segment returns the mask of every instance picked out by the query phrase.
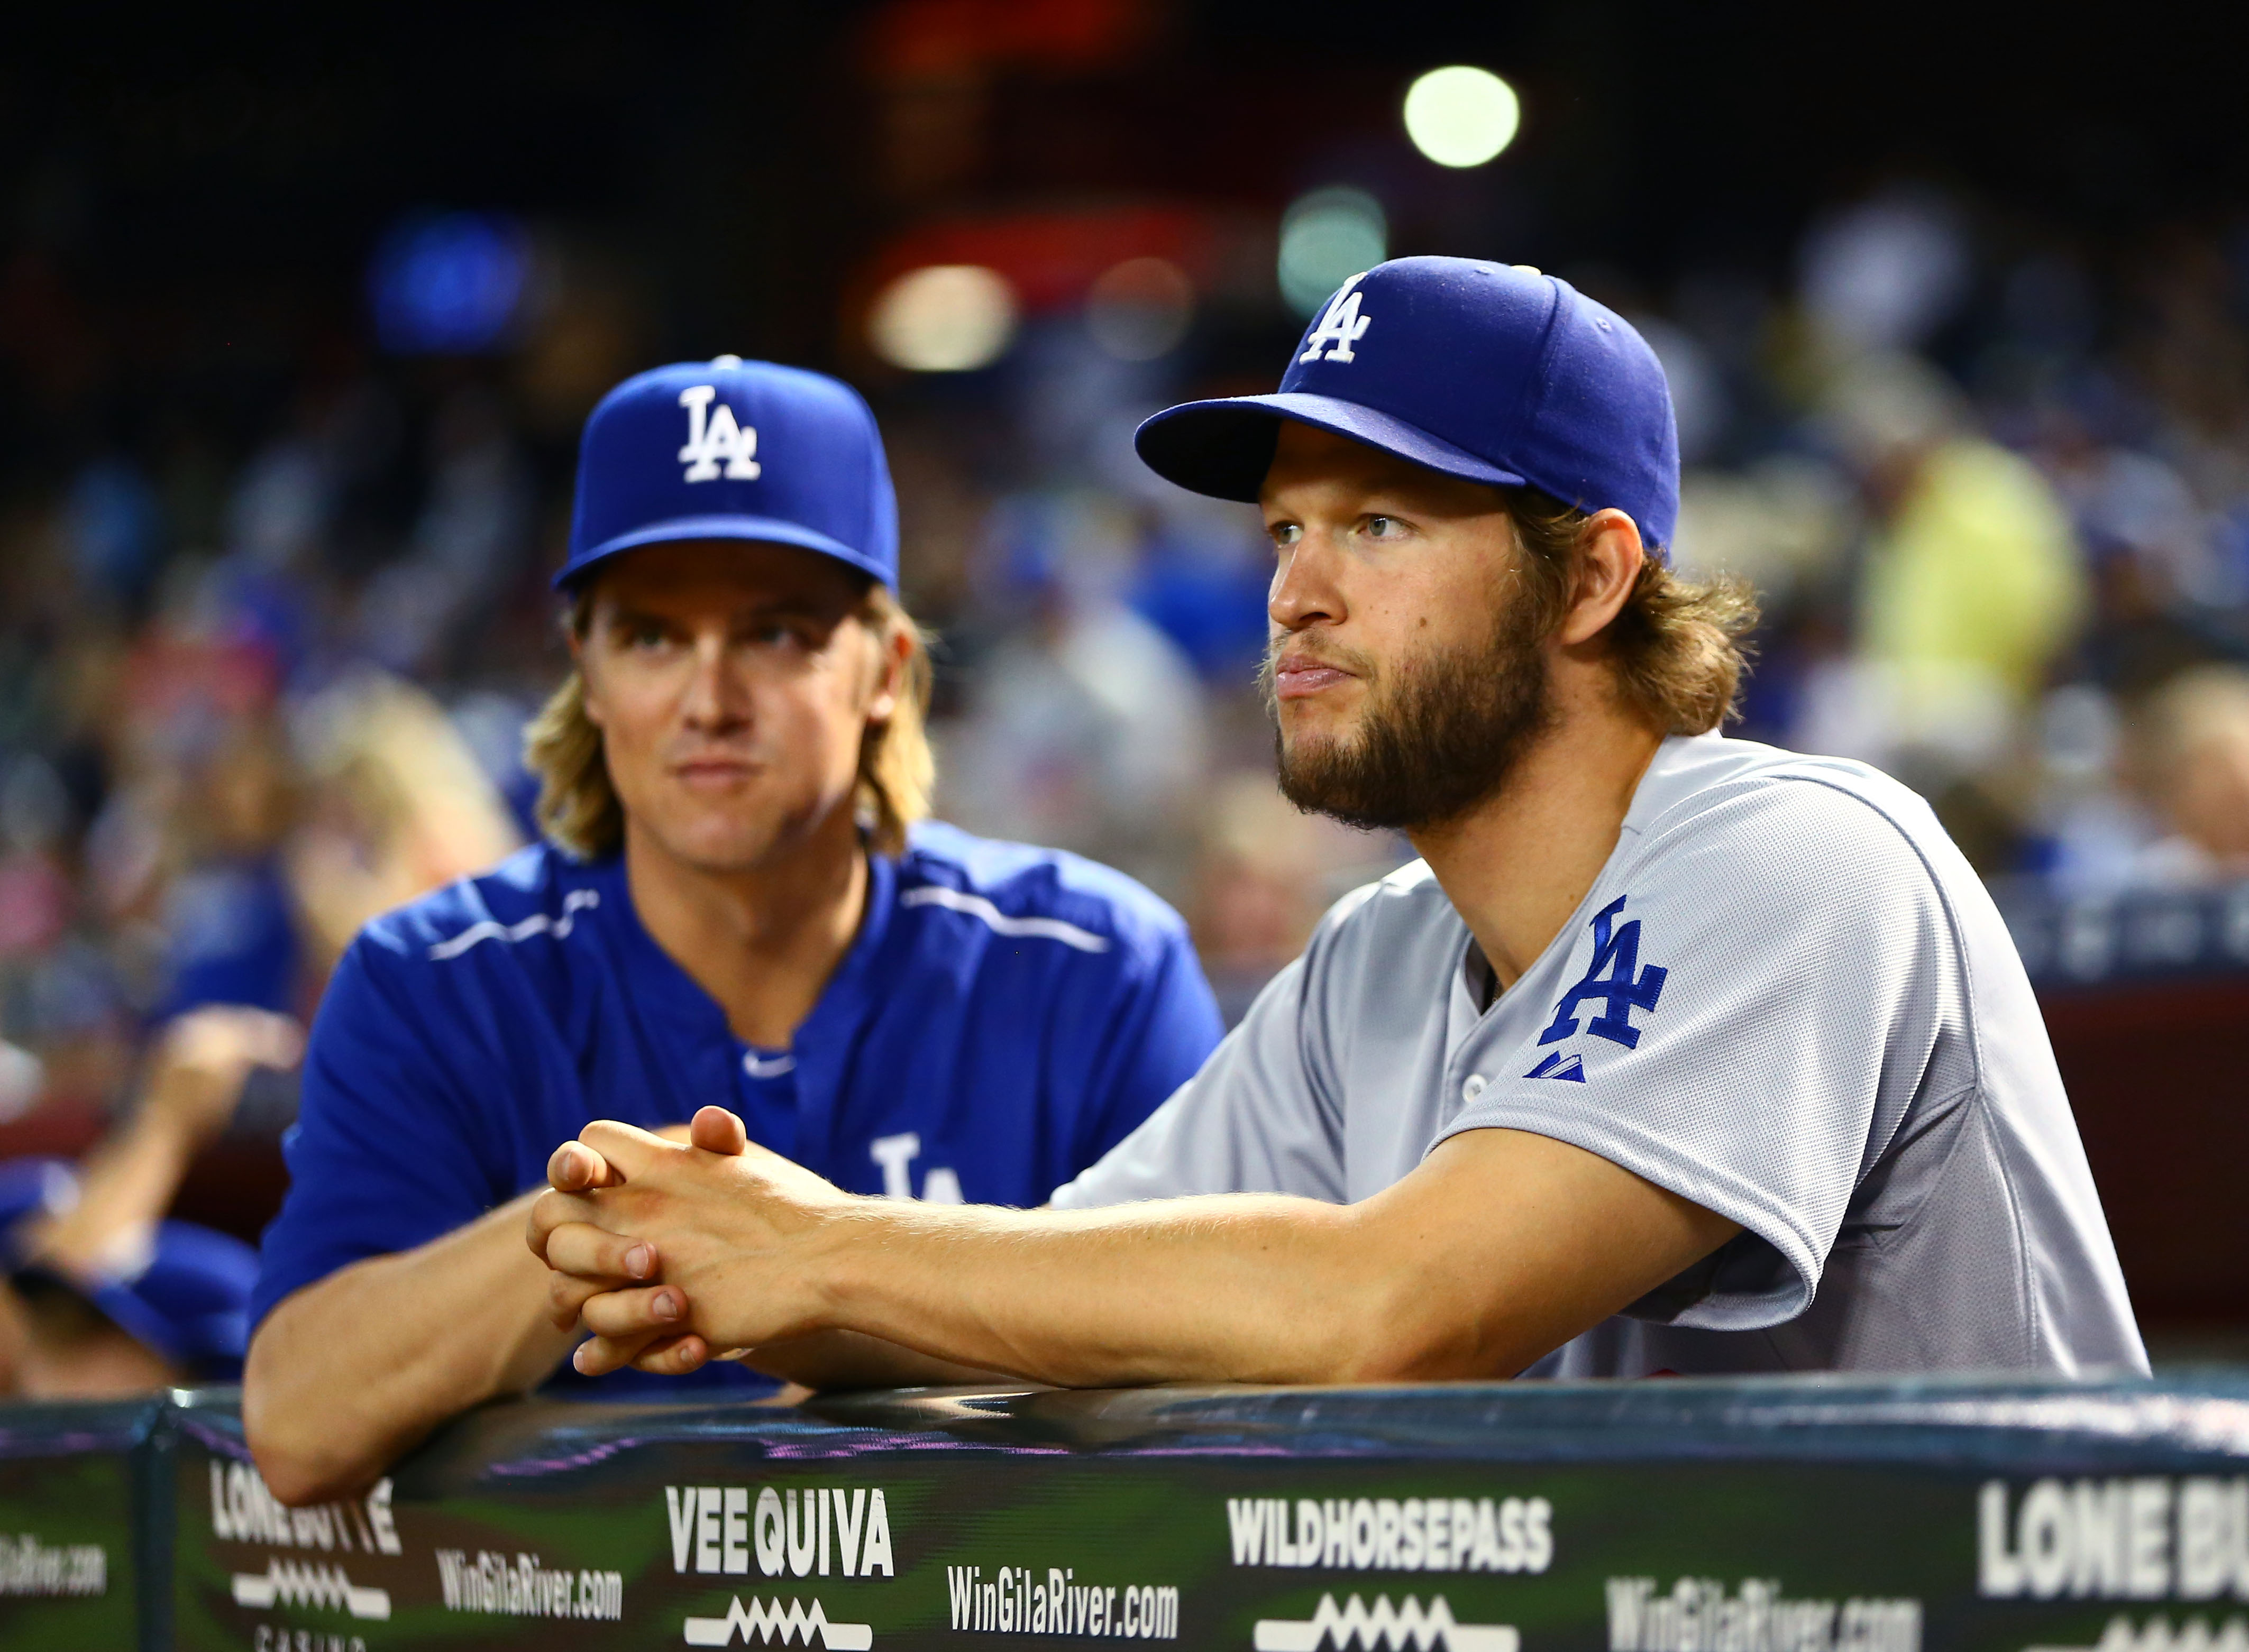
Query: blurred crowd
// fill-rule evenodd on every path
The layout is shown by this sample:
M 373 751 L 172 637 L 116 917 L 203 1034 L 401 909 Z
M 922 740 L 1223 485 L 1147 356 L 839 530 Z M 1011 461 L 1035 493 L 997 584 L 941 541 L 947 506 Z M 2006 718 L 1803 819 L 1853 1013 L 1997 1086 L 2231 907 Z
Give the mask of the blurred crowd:
M 128 1092 L 153 1030 L 211 1004 L 305 1018 L 340 947 L 370 914 L 506 853 L 532 830 L 518 738 L 561 661 L 547 579 L 567 527 L 574 422 L 608 380 L 647 362 L 582 344 L 601 325 L 564 309 L 540 337 L 477 353 L 387 353 L 371 334 L 279 366 L 226 415 L 119 385 L 129 345 L 29 254 L 0 280 L 0 370 L 11 422 L 99 432 L 67 453 L 47 443 L 9 461 L 0 523 L 0 1121 L 40 1107 L 103 1111 Z M 1979 871 L 2077 895 L 2223 883 L 2249 872 L 2249 227 L 2188 227 L 2122 250 L 2048 236 L 1936 191 L 1897 186 L 1837 206 L 1810 223 L 1789 269 L 1692 268 L 1659 282 L 1606 266 L 1558 271 L 1642 326 L 1672 375 L 1687 470 L 1677 559 L 1749 575 L 1765 603 L 1743 733 L 1881 764 L 1929 797 Z M 902 497 L 909 605 L 940 634 L 940 810 L 969 828 L 1079 849 L 1132 871 L 1186 911 L 1230 1014 L 1296 950 L 1333 895 L 1401 857 L 1404 846 L 1296 814 L 1269 784 L 1270 734 L 1255 689 L 1269 552 L 1249 510 L 1186 497 L 1143 473 L 1129 450 L 1136 419 L 1183 393 L 1270 387 L 1289 333 L 1276 296 L 1265 381 L 1215 368 L 1212 316 L 1151 360 L 1067 312 L 1032 318 L 998 366 L 970 374 L 862 374 L 885 426 Z M 237 1128 L 270 1130 L 288 1114 L 286 1080 L 256 1066 Z
M 2124 249 L 2071 248 L 1976 216 L 1935 194 L 1901 189 L 1833 212 L 1812 224 L 1799 253 L 1795 305 L 1759 312 L 1738 292 L 1683 287 L 1655 338 L 1672 353 L 1689 468 L 1679 551 L 1689 565 L 1728 566 L 1755 579 L 1767 605 L 1761 665 L 1749 692 L 1748 732 L 1800 749 L 1862 757 L 1901 775 L 1929 798 L 1985 877 L 2042 881 L 2066 896 L 2219 883 L 2249 873 L 2249 226 L 2187 230 Z

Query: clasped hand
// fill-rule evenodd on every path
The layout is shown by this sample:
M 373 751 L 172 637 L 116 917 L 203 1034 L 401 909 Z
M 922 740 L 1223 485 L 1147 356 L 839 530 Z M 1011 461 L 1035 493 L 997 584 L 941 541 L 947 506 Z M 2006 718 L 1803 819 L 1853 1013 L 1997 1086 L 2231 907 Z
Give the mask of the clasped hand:
M 741 1119 L 724 1108 L 706 1106 L 695 1115 L 684 1145 L 628 1125 L 600 1121 L 556 1149 L 548 1164 L 550 1189 L 531 1208 L 528 1245 L 552 1271 L 549 1313 L 559 1329 L 581 1324 L 594 1335 L 573 1356 L 580 1373 L 598 1376 L 628 1365 L 661 1374 L 685 1374 L 715 1357 L 738 1357 L 758 1346 L 820 1328 L 809 1263 L 823 1220 L 853 1201 L 820 1176 L 748 1141 Z

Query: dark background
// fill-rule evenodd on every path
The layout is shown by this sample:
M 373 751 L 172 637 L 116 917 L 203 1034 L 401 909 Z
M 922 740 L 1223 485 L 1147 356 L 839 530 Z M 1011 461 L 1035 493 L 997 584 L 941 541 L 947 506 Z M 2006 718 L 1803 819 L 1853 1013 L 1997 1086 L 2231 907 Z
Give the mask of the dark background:
M 980 687 L 1050 620 L 1072 539 L 1022 589 L 989 571 L 1013 500 L 1119 493 L 1093 454 L 1041 455 L 1038 377 L 1078 291 L 1042 305 L 1018 353 L 984 373 L 917 379 L 881 365 L 863 341 L 870 295 L 931 236 L 996 219 L 1063 227 L 1142 207 L 1208 229 L 1221 268 L 1181 350 L 1115 394 L 1119 408 L 1214 387 L 1268 387 L 1300 324 L 1269 288 L 1273 225 L 1303 189 L 1347 182 L 1381 199 L 1393 254 L 1434 250 L 1553 267 L 1618 306 L 1694 331 L 1735 384 L 1733 414 L 1707 461 L 1714 474 L 1817 449 L 1776 359 L 1808 225 L 1901 187 L 1951 203 L 1973 256 L 1964 291 L 1916 349 L 1970 393 L 1990 436 L 2041 465 L 2079 524 L 2091 615 L 2042 668 L 2039 692 L 2085 689 L 2121 726 L 2122 774 L 2141 701 L 2186 666 L 2249 659 L 2249 607 L 2136 594 L 2071 468 L 2080 448 L 2149 455 L 2191 478 L 2221 547 L 2249 494 L 2249 134 L 2239 93 L 2244 31 L 2232 8 L 2151 7 L 2079 17 L 2004 7 L 1264 3 L 1246 0 L 905 0 L 876 6 L 45 9 L 11 18 L 0 70 L 0 755 L 56 777 L 63 824 L 15 855 L 60 891 L 53 922 L 15 922 L 0 867 L 0 1029 L 45 1061 L 46 1091 L 11 1125 L 17 1148 L 81 1146 L 126 1100 L 180 939 L 166 891 L 202 862 L 188 827 L 159 826 L 148 880 L 104 894 L 103 831 L 133 797 L 191 798 L 215 736 L 138 741 L 134 698 L 70 685 L 133 669 L 232 562 L 244 476 L 294 431 L 320 431 L 329 491 L 313 565 L 292 572 L 290 637 L 239 723 L 277 729 L 357 651 L 419 684 L 450 710 L 532 706 L 556 666 L 541 576 L 559 558 L 577 424 L 602 388 L 642 366 L 726 351 L 828 367 L 862 385 L 884 418 L 901 476 L 911 599 L 949 638 L 939 717 L 974 729 Z M 2135 954 L 2086 970 L 2031 957 L 2142 1310 L 2170 1348 L 2232 1350 L 2249 1318 L 2249 1219 L 2236 1190 L 2249 1141 L 2249 956 Z M 402 221 L 448 210 L 496 214 L 526 228 L 553 290 L 540 318 L 487 349 L 387 352 L 368 324 L 368 260 Z M 530 502 L 496 575 L 435 641 L 391 657 L 349 618 L 365 590 L 415 554 L 464 419 L 499 444 Z M 2070 882 L 2045 798 L 2011 757 L 1927 785 L 2026 936 L 2094 901 L 2108 922 L 2148 881 Z M 1214 895 L 1232 840 L 1183 807 L 1129 844 L 1090 839 L 1188 909 L 1230 1003 L 1286 955 L 1301 912 L 1259 926 Z M 1414 74 L 1450 61 L 1489 65 L 1522 93 L 1523 134 L 1496 163 L 1448 174 L 1414 155 L 1396 113 Z M 1829 581 L 1773 605 L 1750 730 L 1787 738 L 1796 686 L 1854 625 L 1847 547 Z M 142 560 L 106 586 L 67 570 L 73 477 L 123 465 L 156 503 Z M 282 1094 L 206 1160 L 182 1210 L 253 1233 L 277 1193 Z M 1211 771 L 1252 786 L 1265 737 L 1227 637 L 1202 688 Z M 1320 893 L 1390 851 L 1321 843 L 1273 874 Z M 2019 314 L 2021 270 L 2073 271 L 2060 345 Z M 322 958 L 307 946 L 278 1007 L 312 1008 Z M 1138 566 L 1161 566 L 1167 529 L 1144 528 Z M 2025 349 L 2062 365 L 2009 377 Z M 2146 368 L 2184 355 L 2203 378 Z
M 653 291 L 651 353 L 666 359 L 712 348 L 833 365 L 837 289 L 888 233 L 932 204 L 1113 192 L 1207 196 L 1272 209 L 1335 162 L 1378 176 L 1410 165 L 1393 110 L 1410 75 L 1438 60 L 1491 63 L 1516 80 L 1531 113 L 1515 149 L 1471 178 L 1424 178 L 1393 246 L 1546 264 L 1612 260 L 1652 283 L 1710 259 L 1777 272 L 1814 208 L 1890 175 L 1960 184 L 1991 202 L 2001 230 L 2122 251 L 2184 220 L 2239 214 L 2249 140 L 2233 83 L 2245 32 L 2228 8 L 2155 7 L 2076 27 L 1989 6 L 1799 9 L 1732 5 L 1224 3 L 1063 9 L 1145 12 L 1084 64 L 989 64 L 974 158 L 918 199 L 877 179 L 884 91 L 869 70 L 879 7 L 746 4 L 657 17 L 636 8 L 574 5 L 237 13 L 93 6 L 17 17 L 0 79 L 8 243 L 100 319 L 98 390 L 63 428 L 11 406 L 8 441 L 36 449 L 147 417 L 153 378 L 248 438 L 308 346 L 347 354 L 360 346 L 360 274 L 380 233 L 402 213 L 431 207 L 506 208 L 565 223 L 630 259 Z M 10 334 L 69 323 L 12 294 Z

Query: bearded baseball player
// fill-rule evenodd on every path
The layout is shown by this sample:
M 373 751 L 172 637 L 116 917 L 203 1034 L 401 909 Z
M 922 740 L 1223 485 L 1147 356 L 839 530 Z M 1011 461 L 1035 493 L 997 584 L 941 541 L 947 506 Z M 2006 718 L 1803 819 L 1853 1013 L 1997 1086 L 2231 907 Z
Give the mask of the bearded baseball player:
M 717 1351 L 816 1380 L 921 1373 L 932 1357 L 1067 1385 L 1818 1370 L 2145 1370 L 2145 1352 L 2034 997 L 1994 906 L 1921 799 L 1868 767 L 1723 738 L 1749 609 L 1737 590 L 1686 580 L 1667 565 L 1679 484 L 1673 415 L 1661 368 L 1632 326 L 1560 281 L 1524 268 L 1428 257 L 1389 262 L 1346 284 L 1302 339 L 1277 394 L 1174 407 L 1141 427 L 1140 456 L 1180 486 L 1260 504 L 1276 558 L 1269 607 L 1281 785 L 1303 807 L 1408 833 L 1421 860 L 1343 901 L 1193 1081 L 1042 1211 L 894 1205 L 854 1196 L 745 1139 L 731 1114 L 704 1111 L 686 1146 L 605 1123 L 558 1149 L 529 1236 L 554 1271 L 554 1311 L 596 1333 L 576 1354 L 583 1369 L 692 1370 Z
M 848 386 L 808 371 L 726 357 L 650 371 L 613 390 L 587 423 L 569 559 L 561 573 L 574 668 L 531 731 L 547 842 L 369 925 L 339 964 L 310 1038 L 287 1203 L 265 1237 L 243 1403 L 249 1441 L 272 1490 L 285 1501 L 319 1500 L 365 1481 L 437 1422 L 483 1400 L 545 1383 L 575 1340 L 548 1326 L 547 1272 L 522 1248 L 523 1221 L 555 1142 L 604 1116 L 657 1129 L 722 1100 L 760 1143 L 870 1196 L 1033 1204 L 1099 1157 L 1195 1073 L 1220 1038 L 1219 1015 L 1178 915 L 1122 874 L 1058 852 L 980 840 L 925 819 L 932 767 L 921 723 L 928 669 L 920 636 L 894 595 L 898 550 L 891 484 L 872 414 Z M 752 1373 L 720 1364 L 709 1371 L 742 1394 Z

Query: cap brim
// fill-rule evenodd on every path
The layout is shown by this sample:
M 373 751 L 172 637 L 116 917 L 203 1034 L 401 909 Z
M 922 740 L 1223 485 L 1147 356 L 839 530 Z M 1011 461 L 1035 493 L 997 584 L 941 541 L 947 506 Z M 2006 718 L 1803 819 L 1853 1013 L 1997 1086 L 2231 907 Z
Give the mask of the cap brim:
M 875 559 L 816 531 L 782 519 L 737 515 L 676 518 L 646 525 L 605 541 L 571 559 L 552 581 L 555 589 L 567 592 L 599 564 L 623 552 L 654 544 L 717 539 L 777 544 L 813 551 L 833 558 L 887 586 L 891 578 Z
M 1159 476 L 1193 492 L 1229 500 L 1256 503 L 1276 445 L 1279 423 L 1284 420 L 1311 426 L 1370 445 L 1444 474 L 1501 486 L 1524 486 L 1525 478 L 1389 414 L 1337 398 L 1300 392 L 1188 402 L 1160 412 L 1139 425 L 1135 435 L 1135 448 L 1144 462 Z

